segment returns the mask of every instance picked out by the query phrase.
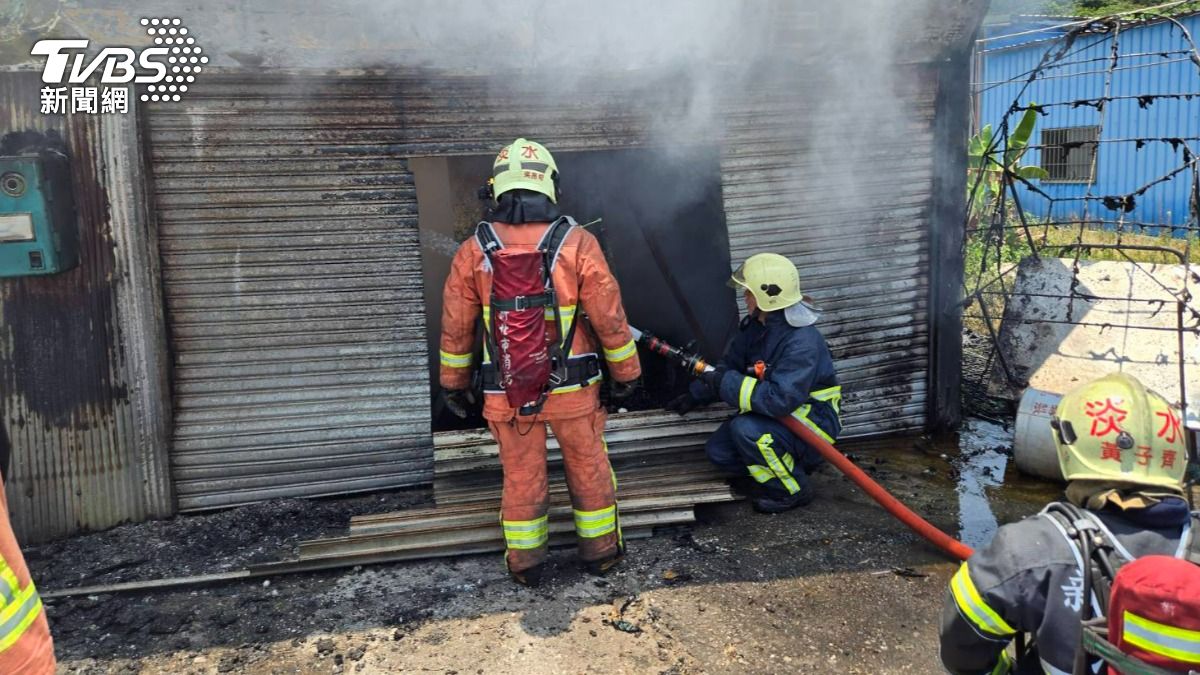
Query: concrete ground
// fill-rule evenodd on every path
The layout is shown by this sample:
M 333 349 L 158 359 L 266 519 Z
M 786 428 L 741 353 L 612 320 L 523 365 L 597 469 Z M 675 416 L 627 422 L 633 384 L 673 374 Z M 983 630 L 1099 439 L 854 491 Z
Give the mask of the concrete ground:
M 937 628 L 946 585 L 956 566 L 896 522 L 833 469 L 827 467 L 815 476 L 820 497 L 812 505 L 783 515 L 763 516 L 742 502 L 700 509 L 698 524 L 630 543 L 627 563 L 601 580 L 580 570 L 571 550 L 554 551 L 544 586 L 531 590 L 512 585 L 496 555 L 385 565 L 233 583 L 207 588 L 137 595 L 104 595 L 54 601 L 48 607 L 63 673 L 521 673 L 938 673 Z M 906 439 L 891 449 L 853 457 L 894 493 L 935 524 L 965 539 L 986 540 L 994 526 L 1035 512 L 1056 493 L 1054 487 L 1019 478 L 989 446 L 1006 437 L 994 429 L 957 448 Z M 32 551 L 34 571 L 60 581 L 98 546 L 137 547 L 139 524 Z M 170 542 L 125 569 L 158 565 L 157 574 L 170 568 Z M 202 517 L 192 523 L 205 530 Z

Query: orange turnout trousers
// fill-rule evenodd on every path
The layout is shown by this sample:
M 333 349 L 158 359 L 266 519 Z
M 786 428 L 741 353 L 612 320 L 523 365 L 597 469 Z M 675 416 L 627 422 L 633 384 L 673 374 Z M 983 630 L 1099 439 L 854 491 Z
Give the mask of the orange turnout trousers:
M 510 570 L 520 573 L 544 561 L 549 536 L 546 452 L 547 423 L 561 446 L 581 559 L 592 563 L 616 554 L 620 539 L 614 476 L 607 455 L 603 432 L 606 416 L 599 403 L 599 375 L 586 382 L 571 384 L 553 390 L 538 415 L 520 417 L 502 392 L 486 392 L 483 414 L 499 446 L 504 475 L 501 519 L 507 548 L 506 561 Z M 609 375 L 618 381 L 633 381 L 642 374 L 636 348 L 620 298 L 620 291 L 595 237 L 578 226 L 566 237 L 553 272 L 561 326 L 554 326 L 555 335 L 564 336 L 575 313 L 588 316 L 575 332 L 570 354 L 573 358 L 593 353 L 607 362 Z M 488 322 L 491 275 L 487 260 L 473 237 L 459 247 L 445 285 L 442 325 L 440 383 L 444 389 L 465 389 L 470 386 L 478 319 Z M 506 247 L 535 250 L 549 223 L 508 224 L 492 223 L 497 236 Z M 553 322 L 555 313 L 547 309 L 547 320 Z
M 548 488 L 546 453 L 546 424 L 529 417 L 518 417 L 506 422 L 490 422 L 489 427 L 499 444 L 504 480 L 501 508 L 509 569 L 520 572 L 540 564 L 544 560 L 550 530 L 547 516 Z M 586 561 L 597 561 L 616 555 L 620 541 L 620 534 L 615 494 L 616 478 L 609 464 L 603 437 L 606 413 L 598 407 L 591 415 L 552 420 L 548 423 L 561 447 L 567 483 L 569 489 L 580 558 Z
M 56 664 L 51 636 L 43 607 L 11 528 L 3 482 L 0 480 L 0 672 L 4 675 L 48 675 L 55 672 Z

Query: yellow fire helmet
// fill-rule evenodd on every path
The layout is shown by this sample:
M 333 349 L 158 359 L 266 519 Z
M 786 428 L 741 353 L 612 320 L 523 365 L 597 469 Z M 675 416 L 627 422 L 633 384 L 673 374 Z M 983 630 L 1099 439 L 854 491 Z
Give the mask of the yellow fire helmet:
M 556 182 L 557 178 L 557 166 L 551 153 L 540 143 L 522 138 L 518 138 L 511 144 L 501 149 L 494 162 L 492 172 L 494 197 L 498 199 L 503 193 L 516 189 L 526 189 L 546 195 L 553 202 L 557 202 Z
M 1060 466 L 1066 480 L 1100 480 L 1167 488 L 1174 491 L 1181 489 L 1188 458 L 1181 416 L 1160 394 L 1146 388 L 1138 379 L 1123 373 L 1114 373 L 1085 384 L 1069 392 L 1061 399 L 1052 422 Z
M 728 283 L 729 287 L 747 289 L 754 297 L 759 308 L 767 312 L 784 310 L 788 323 L 796 328 L 811 325 L 819 319 L 819 310 L 806 302 L 800 286 L 798 269 L 787 257 L 773 253 L 759 253 L 748 258 L 733 274 Z

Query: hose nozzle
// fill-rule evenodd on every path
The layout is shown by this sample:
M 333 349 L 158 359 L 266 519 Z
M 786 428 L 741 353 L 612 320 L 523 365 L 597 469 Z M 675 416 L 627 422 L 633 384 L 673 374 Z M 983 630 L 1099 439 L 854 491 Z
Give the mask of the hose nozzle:
M 674 346 L 646 331 L 642 331 L 631 326 L 631 330 L 636 342 L 657 355 L 675 361 L 682 367 L 695 376 L 697 376 L 713 368 L 701 356 Z

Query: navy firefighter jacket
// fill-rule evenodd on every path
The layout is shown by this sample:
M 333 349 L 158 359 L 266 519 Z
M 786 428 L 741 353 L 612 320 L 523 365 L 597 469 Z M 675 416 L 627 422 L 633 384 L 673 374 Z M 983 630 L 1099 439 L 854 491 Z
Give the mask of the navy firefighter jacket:
M 721 382 L 719 398 L 743 413 L 752 412 L 771 417 L 794 415 L 803 422 L 807 420 L 815 424 L 819 435 L 827 436 L 831 442 L 842 431 L 839 417 L 841 394 L 832 358 L 826 341 L 815 326 L 794 327 L 787 323 L 783 311 L 769 312 L 764 325 L 751 315 L 742 320 L 739 331 L 724 355 L 722 363 L 728 370 Z M 691 392 L 696 399 L 703 401 L 712 400 L 713 396 L 701 380 L 692 384 Z M 754 375 L 754 366 L 760 360 L 766 365 L 765 376 L 760 382 Z

